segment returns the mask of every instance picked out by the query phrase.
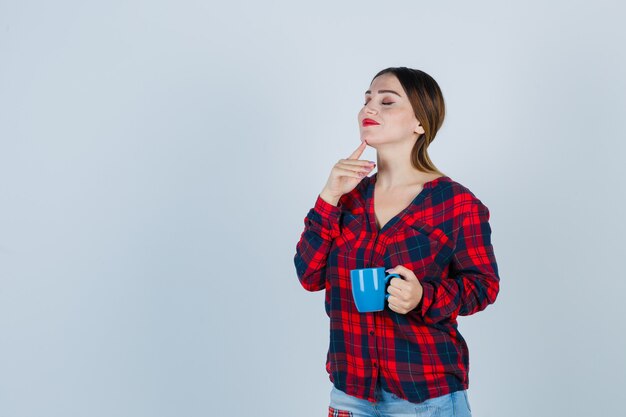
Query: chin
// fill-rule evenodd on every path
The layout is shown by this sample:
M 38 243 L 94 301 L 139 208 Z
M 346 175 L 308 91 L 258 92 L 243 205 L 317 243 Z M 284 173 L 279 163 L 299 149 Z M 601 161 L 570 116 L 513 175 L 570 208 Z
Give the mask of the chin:
M 370 132 L 364 132 L 366 133 L 361 132 L 360 137 L 362 141 L 364 140 L 368 142 L 368 143 L 373 142 L 377 142 L 377 139 L 375 135 L 374 135 Z
M 375 147 L 376 145 L 380 143 L 380 139 L 375 137 L 371 135 L 363 135 L 365 136 L 361 136 L 361 141 L 366 141 L 369 146 Z

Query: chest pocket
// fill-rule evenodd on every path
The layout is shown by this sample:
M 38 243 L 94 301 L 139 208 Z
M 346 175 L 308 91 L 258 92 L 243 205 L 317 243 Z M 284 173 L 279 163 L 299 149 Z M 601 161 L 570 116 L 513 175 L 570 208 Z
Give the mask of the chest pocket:
M 354 214 L 350 212 L 343 212 L 340 221 L 340 235 L 335 240 L 336 250 L 341 253 L 349 252 L 353 249 L 356 242 L 357 242 L 362 231 L 364 219 L 362 214 Z
M 389 260 L 391 265 L 395 265 L 400 264 L 410 269 L 419 277 L 423 277 L 427 275 L 438 274 L 449 262 L 454 251 L 454 243 L 442 230 L 425 223 L 418 221 L 406 227 L 395 235 L 393 240 L 388 246 Z

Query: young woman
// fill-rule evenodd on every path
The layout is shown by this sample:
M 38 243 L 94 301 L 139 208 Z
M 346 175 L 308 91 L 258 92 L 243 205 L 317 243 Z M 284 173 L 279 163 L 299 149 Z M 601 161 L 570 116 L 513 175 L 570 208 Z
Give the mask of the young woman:
M 499 289 L 499 276 L 491 238 L 488 208 L 468 189 L 437 169 L 428 156 L 427 149 L 443 122 L 445 111 L 443 96 L 436 81 L 423 71 L 403 67 L 380 70 L 365 93 L 365 102 L 358 115 L 361 144 L 348 158 L 339 160 L 332 168 L 328 180 L 304 220 L 305 228 L 297 245 L 294 262 L 301 285 L 309 291 L 325 290 L 325 308 L 330 320 L 330 339 L 326 368 L 333 385 L 330 397 L 329 416 L 472 416 L 467 394 L 469 365 L 468 348 L 457 327 L 457 317 L 474 314 L 495 302 Z M 350 269 L 381 267 L 403 278 L 392 278 L 387 289 L 388 302 L 383 311 L 361 313 L 356 308 L 351 291 Z M 376 149 L 377 163 L 358 159 L 367 145 Z M 378 172 L 367 177 L 377 165 Z

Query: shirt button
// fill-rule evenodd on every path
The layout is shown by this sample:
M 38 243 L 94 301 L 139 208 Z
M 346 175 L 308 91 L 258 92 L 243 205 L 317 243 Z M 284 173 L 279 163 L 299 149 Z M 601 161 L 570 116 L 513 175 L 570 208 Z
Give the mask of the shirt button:
M 375 333 L 372 329 L 369 333 L 369 334 L 373 336 Z
M 373 366 L 376 367 L 377 366 L 377 362 L 373 362 Z

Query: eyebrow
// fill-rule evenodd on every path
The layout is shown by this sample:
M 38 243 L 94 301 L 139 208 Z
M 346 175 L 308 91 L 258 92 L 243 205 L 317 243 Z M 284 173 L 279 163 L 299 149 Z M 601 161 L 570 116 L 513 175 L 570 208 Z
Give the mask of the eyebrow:
M 395 94 L 400 97 L 403 97 L 400 94 L 395 91 L 391 90 L 378 90 L 378 92 L 379 94 L 384 93 L 391 93 Z M 367 94 L 371 94 L 371 90 L 368 90 L 364 93 Z

